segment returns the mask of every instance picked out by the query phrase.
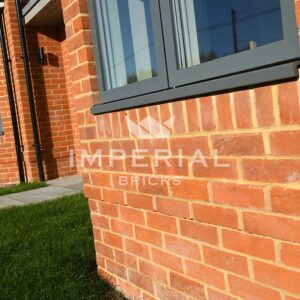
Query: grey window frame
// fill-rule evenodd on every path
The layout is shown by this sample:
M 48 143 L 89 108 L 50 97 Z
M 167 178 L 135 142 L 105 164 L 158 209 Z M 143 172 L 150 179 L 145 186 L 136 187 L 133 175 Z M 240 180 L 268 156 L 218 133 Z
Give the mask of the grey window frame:
M 104 83 L 101 79 L 102 70 L 101 55 L 101 50 L 99 38 L 99 28 L 96 26 L 98 17 L 96 13 L 95 4 L 95 0 L 89 0 L 89 9 L 91 20 L 94 44 L 98 83 L 101 96 L 101 103 L 105 103 L 124 99 L 137 96 L 138 95 L 150 93 L 154 91 L 159 91 L 168 88 L 167 72 L 165 58 L 163 37 L 160 16 L 159 0 L 150 0 L 150 4 L 152 20 L 157 63 L 158 69 L 158 73 L 156 77 L 151 78 L 107 91 L 104 88 Z
M 170 0 L 151 0 L 154 31 L 156 34 L 155 41 L 157 48 L 157 56 L 158 64 L 162 69 L 158 77 L 160 83 L 154 83 L 152 78 L 109 91 L 103 90 L 103 82 L 101 78 L 101 53 L 100 49 L 94 4 L 94 0 L 89 0 L 89 8 L 91 19 L 98 80 L 101 103 L 96 105 L 92 109 L 92 114 L 98 114 L 155 104 L 198 96 L 206 94 L 271 82 L 286 79 L 296 78 L 298 74 L 298 61 L 300 57 L 300 52 L 294 0 L 281 0 L 281 9 L 284 37 L 282 41 L 277 42 L 239 53 L 185 69 L 178 70 L 176 61 L 175 44 L 172 26 Z

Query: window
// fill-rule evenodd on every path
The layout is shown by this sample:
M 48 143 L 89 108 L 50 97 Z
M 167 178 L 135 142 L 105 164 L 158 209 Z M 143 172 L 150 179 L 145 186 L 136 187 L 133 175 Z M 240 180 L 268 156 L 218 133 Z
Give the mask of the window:
M 294 0 L 186 0 L 89 0 L 93 30 L 101 103 L 93 108 L 93 113 L 98 113 L 134 107 L 207 93 L 298 76 L 294 62 L 300 57 L 298 41 L 298 33 L 296 25 Z

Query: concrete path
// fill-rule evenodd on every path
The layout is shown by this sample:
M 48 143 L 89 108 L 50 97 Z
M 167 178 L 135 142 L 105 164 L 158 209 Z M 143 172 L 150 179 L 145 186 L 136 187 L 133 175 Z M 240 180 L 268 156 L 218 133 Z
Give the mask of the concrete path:
M 53 180 L 47 182 L 49 186 L 47 187 L 9 195 L 0 197 L 0 209 L 6 207 L 19 206 L 42 202 L 56 199 L 65 196 L 76 194 L 82 192 L 83 190 L 82 180 L 80 176 L 75 176 Z

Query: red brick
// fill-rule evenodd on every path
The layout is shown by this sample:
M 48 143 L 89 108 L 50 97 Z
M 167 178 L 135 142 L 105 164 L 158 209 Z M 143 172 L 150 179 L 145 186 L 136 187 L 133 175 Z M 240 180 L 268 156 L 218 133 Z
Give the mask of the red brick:
M 259 214 L 257 213 L 246 212 L 243 214 L 245 229 L 247 232 L 265 236 L 273 237 L 273 238 L 295 242 L 300 242 L 300 221 L 295 220 L 287 218 L 270 215 Z
M 223 272 L 217 270 L 199 263 L 198 263 L 191 261 L 186 261 L 186 272 L 188 276 L 193 278 L 199 281 L 216 287 L 216 288 L 223 289 L 225 288 L 225 283 L 224 276 Z
M 184 201 L 180 201 L 172 199 L 164 198 L 156 198 L 156 207 L 158 212 L 169 215 L 184 218 L 189 218 L 190 215 L 188 202 Z
M 118 220 L 112 219 L 110 223 L 111 223 L 111 230 L 116 233 L 118 234 L 127 236 L 132 237 L 133 235 L 133 226 L 130 224 L 123 222 L 122 222 Z
M 173 197 L 185 199 L 196 200 L 208 201 L 209 196 L 208 195 L 207 182 L 198 180 L 192 180 L 180 179 L 180 183 L 179 185 L 171 184 L 171 188 L 172 194 Z
M 228 227 L 233 228 L 238 228 L 238 221 L 237 212 L 233 209 L 207 205 L 197 204 L 193 204 L 193 208 L 195 219 L 196 220 L 200 222 L 211 224 Z
M 168 196 L 169 195 L 168 186 L 166 182 L 161 180 L 161 178 L 157 177 L 147 177 L 147 176 L 143 179 L 139 180 L 139 192 L 142 193 L 154 195 Z
M 248 89 L 243 91 L 235 92 L 234 97 L 235 111 L 236 115 L 237 127 L 240 128 L 251 128 L 252 126 L 251 102 L 249 93 Z
M 252 159 L 254 160 L 245 159 L 243 162 L 243 169 L 244 179 L 252 181 L 266 182 L 277 183 L 300 183 L 300 176 L 299 172 L 300 168 L 300 160 L 291 160 L 287 159 L 275 160 L 266 160 Z
M 154 160 L 154 165 L 155 173 L 156 175 L 177 176 L 188 176 L 189 174 L 188 160 L 184 158 L 180 159 L 181 158 L 174 158 L 172 157 L 166 161 L 162 160 L 158 160 L 156 166 L 155 163 L 156 158 L 152 159 Z
M 99 204 L 99 209 L 101 214 L 113 217 L 118 217 L 119 213 L 118 210 L 118 206 L 114 204 L 102 202 L 100 203 Z
M 197 103 L 197 99 L 191 99 L 193 100 L 186 101 L 187 114 L 188 118 L 188 126 L 189 132 L 199 132 L 200 130 L 200 121 L 197 113 L 194 113 L 198 111 Z
M 280 155 L 284 156 L 295 155 L 300 155 L 300 130 L 295 130 L 297 131 L 284 131 L 274 132 L 270 133 L 270 137 L 271 151 L 273 155 Z
M 127 201 L 128 205 L 133 207 L 143 209 L 152 211 L 153 209 L 153 205 L 152 196 L 145 195 L 132 193 L 128 193 L 127 196 Z
M 300 284 L 299 286 L 300 278 L 300 272 L 293 271 L 276 266 L 268 264 L 261 262 L 255 261 L 253 262 L 255 279 L 260 282 L 286 291 L 290 291 L 291 293 L 300 294 Z
M 122 266 L 110 260 L 106 260 L 106 268 L 108 272 L 113 274 L 117 276 L 122 278 L 127 279 L 127 274 L 126 269 Z
M 94 227 L 102 228 L 105 229 L 109 229 L 109 222 L 107 217 L 105 216 L 91 215 L 91 220 Z
M 189 137 L 185 137 L 171 138 L 170 141 L 170 146 L 172 153 L 174 156 L 178 156 L 181 151 L 183 156 L 194 156 L 195 152 L 199 149 L 201 151 L 203 155 L 207 156 L 211 153 L 210 152 L 208 144 L 208 138 L 205 136 L 198 136 L 196 137 L 193 136 Z
M 233 128 L 232 120 L 231 117 L 232 117 L 230 105 L 230 98 L 229 94 L 223 94 L 216 96 L 216 100 L 217 110 L 218 115 L 219 129 L 229 129 Z
M 152 213 L 148 212 L 147 215 L 147 223 L 149 227 L 154 229 L 159 230 L 166 232 L 176 234 L 177 232 L 176 218 L 166 216 L 161 214 L 156 213 Z
M 183 267 L 181 258 L 180 258 L 169 253 L 163 252 L 163 251 L 152 248 L 151 250 L 152 252 L 153 261 L 156 263 L 169 269 L 181 273 L 183 272 Z
M 281 188 L 275 188 L 271 190 L 272 210 L 275 212 L 292 215 L 299 216 L 300 214 L 300 190 L 287 189 Z
M 152 263 L 147 262 L 142 260 L 139 261 L 140 272 L 150 278 L 154 281 L 157 281 L 163 284 L 167 284 L 167 274 L 166 270 L 157 266 Z
M 210 288 L 208 288 L 208 299 L 211 300 L 233 300 L 237 299 L 230 296 L 224 294 L 216 291 Z
M 125 240 L 125 244 L 126 250 L 127 251 L 130 253 L 146 259 L 149 259 L 149 247 L 140 242 L 138 242 L 131 240 Z
M 106 173 L 92 173 L 91 176 L 91 181 L 93 185 L 100 187 L 111 187 L 110 179 L 110 175 Z
M 263 141 L 262 134 L 258 133 L 254 133 L 252 134 L 242 134 L 220 135 L 212 136 L 213 148 L 218 151 L 219 155 L 223 155 L 225 156 L 230 155 L 241 156 L 264 155 L 264 145 Z
M 264 87 L 256 88 L 255 90 L 256 102 L 256 113 L 259 126 L 270 126 L 274 124 L 273 103 L 272 94 L 272 90 L 270 86 L 266 86 Z
M 103 189 L 103 199 L 104 201 L 116 204 L 124 204 L 124 193 L 122 191 L 107 189 Z
M 200 300 L 201 299 L 205 299 L 204 289 L 203 285 L 200 284 L 194 281 L 188 279 L 175 273 L 171 272 L 170 275 L 170 283 L 171 287 L 185 294 L 190 295 Z
M 137 259 L 136 257 L 122 251 L 120 251 L 116 249 L 114 249 L 115 259 L 115 261 L 122 265 L 131 269 L 137 270 Z
M 153 293 L 153 283 L 151 279 L 147 278 L 147 277 L 133 271 L 129 271 L 129 281 L 135 285 L 141 288 L 142 289 L 146 290 L 152 293 Z
M 108 246 L 96 241 L 95 244 L 96 253 L 98 254 L 102 254 L 100 255 L 108 258 L 113 259 L 114 259 L 113 249 L 109 246 Z
M 233 184 L 219 183 L 213 183 L 212 185 L 214 198 L 214 202 L 219 203 L 249 208 L 264 208 L 264 195 L 263 188 L 258 186 L 244 185 Z
M 231 293 L 242 298 L 242 299 L 249 300 L 262 300 L 260 299 L 269 300 L 280 300 L 281 298 L 279 292 L 273 290 L 260 285 L 231 275 L 229 275 L 229 284 Z
M 180 222 L 180 231 L 183 236 L 194 239 L 197 241 L 200 241 L 215 245 L 218 244 L 218 240 L 217 229 L 214 227 L 209 225 L 203 224 L 197 223 L 199 222 L 182 220 Z
M 173 115 L 170 117 L 175 117 L 174 128 L 174 133 L 178 134 L 187 132 L 186 131 L 185 125 L 185 121 L 183 115 L 183 108 L 184 103 L 183 101 L 171 103 L 173 110 Z
M 298 91 L 297 87 L 296 82 L 292 81 L 294 82 L 288 82 L 281 84 L 280 83 L 278 87 L 279 97 L 279 102 L 280 114 L 281 120 L 283 124 L 299 124 L 300 122 L 300 111 L 298 101 Z
M 160 232 L 156 231 L 141 227 L 136 226 L 135 229 L 135 233 L 136 239 L 142 241 L 146 243 L 152 244 L 159 247 L 162 245 L 162 235 Z
M 237 179 L 238 176 L 237 169 L 236 161 L 228 159 L 221 159 L 217 157 L 214 158 L 216 159 L 206 159 L 205 162 L 206 163 L 198 162 L 197 161 L 193 163 L 191 162 L 193 169 L 193 173 L 195 177 L 206 178 L 214 178 Z M 198 159 L 199 157 L 195 158 Z
M 184 300 L 186 299 L 184 295 L 180 293 L 165 287 L 158 283 L 154 286 L 156 286 L 156 293 L 158 298 L 162 300 L 171 300 L 169 299 L 176 300 Z
M 248 267 L 247 260 L 244 256 L 237 255 L 216 249 L 210 247 L 204 246 L 203 245 L 203 250 L 204 260 L 206 263 L 215 267 L 223 269 L 232 272 L 245 276 L 248 276 Z
M 127 222 L 140 225 L 144 225 L 145 223 L 144 215 L 143 212 L 137 209 L 132 208 L 128 207 L 120 207 L 120 214 L 122 219 Z
M 165 235 L 165 239 L 166 249 L 171 252 L 180 256 L 189 258 L 197 260 L 201 259 L 199 250 L 199 246 L 196 243 L 169 235 Z
M 123 242 L 121 237 L 115 234 L 113 234 L 109 232 L 103 232 L 103 239 L 105 244 L 116 248 L 123 249 Z
M 200 99 L 200 103 L 201 113 L 202 122 L 203 130 L 206 131 L 211 131 L 216 129 L 215 121 L 214 119 L 213 110 L 212 97 L 205 97 Z
M 270 239 L 265 238 L 261 237 L 258 237 L 245 233 L 223 229 L 222 234 L 223 240 L 223 244 L 225 248 L 229 249 L 246 254 L 264 259 L 268 259 L 272 260 L 275 259 L 274 242 Z
M 283 243 L 280 245 L 281 253 L 281 260 L 284 264 L 289 265 L 293 267 L 298 268 L 300 269 L 300 245 L 289 244 L 287 243 Z

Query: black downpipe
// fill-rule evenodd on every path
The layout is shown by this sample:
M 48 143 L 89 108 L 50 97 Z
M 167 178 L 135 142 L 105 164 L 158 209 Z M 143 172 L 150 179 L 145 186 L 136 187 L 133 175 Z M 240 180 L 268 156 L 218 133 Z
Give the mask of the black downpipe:
M 10 109 L 13 129 L 14 138 L 15 142 L 15 146 L 19 175 L 20 183 L 25 183 L 25 177 L 23 161 L 23 156 L 20 141 L 20 135 L 16 110 L 12 83 L 10 69 L 8 56 L 6 42 L 4 27 L 3 22 L 3 16 L 1 16 L 0 23 L 0 40 L 2 52 L 3 63 L 6 80 L 7 90 Z
M 26 79 L 27 91 L 29 99 L 30 110 L 31 116 L 35 147 L 38 169 L 39 177 L 40 181 L 45 181 L 45 178 L 42 157 L 41 148 L 38 129 L 36 112 L 35 107 L 35 103 L 31 78 L 29 60 L 26 42 L 26 38 L 25 34 L 23 17 L 21 4 L 20 0 L 16 0 L 16 10 L 18 22 L 21 44 L 25 74 Z

